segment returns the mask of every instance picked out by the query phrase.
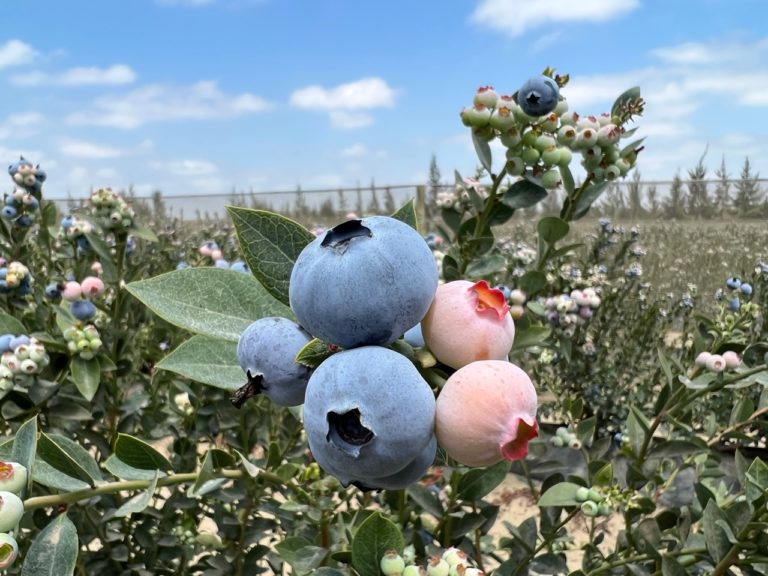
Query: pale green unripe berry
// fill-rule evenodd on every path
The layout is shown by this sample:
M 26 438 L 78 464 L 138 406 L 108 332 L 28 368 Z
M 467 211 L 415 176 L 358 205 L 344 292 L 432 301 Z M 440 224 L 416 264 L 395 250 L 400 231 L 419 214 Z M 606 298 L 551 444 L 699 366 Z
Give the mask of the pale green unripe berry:
M 525 163 L 521 157 L 514 156 L 507 159 L 507 163 L 506 166 L 508 174 L 515 176 L 519 176 L 523 174 L 525 170 Z
M 557 133 L 557 139 L 559 143 L 563 145 L 568 146 L 574 143 L 577 137 L 577 132 L 574 126 L 565 125 L 560 128 Z
M 0 461 L 0 490 L 11 492 L 18 495 L 23 491 L 27 483 L 28 473 L 26 467 L 16 462 L 6 462 Z
M 557 428 L 556 433 L 557 436 L 562 438 L 565 439 L 569 438 L 571 435 L 570 431 L 565 427 L 562 427 L 562 426 Z
M 607 146 L 602 148 L 603 159 L 608 163 L 614 163 L 620 158 L 619 154 L 619 150 L 614 146 Z
M 586 502 L 589 498 L 589 488 L 585 487 L 580 487 L 575 494 L 575 498 L 577 502 Z
M 557 188 L 561 181 L 560 172 L 556 169 L 551 169 L 544 173 L 541 177 L 541 181 L 544 188 L 550 190 Z
M 89 360 L 95 357 L 95 353 L 90 351 L 86 351 L 84 352 L 80 352 L 80 357 L 84 360 Z
M 561 117 L 568 111 L 568 105 L 567 101 L 562 97 L 558 102 L 554 111 L 554 113 Z
M 561 125 L 568 126 L 573 126 L 573 127 L 577 126 L 580 117 L 578 113 L 574 111 L 569 111 L 564 113 L 560 114 L 560 119 Z
M 449 565 L 449 566 L 453 566 L 461 562 L 466 562 L 467 558 L 467 554 L 463 551 L 454 547 L 452 547 L 447 549 L 443 552 L 442 557 Z
M 488 125 L 491 115 L 491 110 L 486 107 L 482 107 L 472 106 L 464 109 L 462 113 L 462 120 L 469 126 L 477 128 L 481 128 Z
M 0 491 L 0 532 L 9 532 L 15 529 L 22 517 L 24 512 L 24 508 L 23 503 L 17 495 L 11 492 L 5 491 Z
M 522 305 L 526 302 L 527 298 L 526 294 L 522 290 L 518 289 L 515 289 L 510 292 L 509 301 L 514 304 L 518 305 Z
M 424 568 L 416 565 L 409 565 L 403 570 L 402 576 L 426 576 L 427 572 Z
M 541 152 L 547 149 L 556 147 L 556 141 L 551 135 L 543 134 L 538 136 L 535 142 L 534 146 Z
M 29 349 L 27 345 L 20 345 L 15 348 L 14 353 L 19 361 L 26 360 L 29 356 Z
M 590 501 L 586 501 L 581 504 L 581 510 L 584 514 L 586 516 L 590 517 L 594 517 L 598 515 L 598 505 L 594 502 Z
M 74 353 L 79 351 L 78 346 L 77 341 L 71 340 L 67 342 L 67 347 L 69 351 Z
M 625 158 L 619 158 L 614 165 L 618 167 L 620 171 L 621 176 L 625 176 L 631 168 L 632 166 L 629 161 Z
M 618 142 L 621 136 L 621 131 L 615 124 L 608 124 L 601 127 L 598 131 L 598 143 L 602 146 L 614 145 Z
M 477 107 L 484 107 L 492 109 L 497 106 L 498 96 L 493 87 L 489 86 L 479 87 L 473 99 L 473 104 Z
M 76 335 L 77 329 L 74 327 L 69 327 L 63 331 L 63 336 L 65 340 L 69 341 L 76 340 Z
M 535 146 L 538 136 L 536 132 L 529 130 L 522 135 L 522 142 L 523 146 L 527 147 L 531 147 Z
M 40 364 L 46 364 L 48 359 L 47 353 L 45 349 L 42 345 L 37 344 L 29 347 L 29 359 L 34 361 Z
M 497 132 L 489 125 L 484 126 L 486 127 L 476 128 L 473 129 L 474 134 L 480 139 L 489 142 L 496 138 Z
M 90 340 L 89 345 L 90 350 L 95 352 L 99 350 L 103 344 L 101 340 L 97 338 Z
M 529 116 L 518 106 L 514 109 L 513 113 L 518 123 L 523 124 L 530 124 L 536 121 L 536 117 Z
M 10 534 L 0 533 L 0 571 L 12 565 L 18 555 L 18 545 L 15 539 Z
M 598 141 L 597 131 L 591 128 L 586 128 L 579 131 L 577 135 L 576 143 L 578 147 L 584 148 L 588 148 L 597 145 Z
M 492 114 L 489 120 L 490 126 L 501 131 L 505 131 L 515 127 L 516 124 L 512 110 L 508 108 L 497 108 Z
M 508 148 L 513 148 L 519 145 L 522 141 L 522 137 L 517 127 L 512 127 L 508 129 L 501 132 L 500 136 L 500 140 L 503 145 Z
M 612 181 L 621 176 L 621 171 L 617 165 L 611 164 L 605 168 L 605 176 L 606 180 Z
M 525 148 L 522 152 L 521 156 L 526 165 L 533 165 L 537 163 L 540 157 L 540 152 L 535 148 Z
M 13 371 L 5 365 L 0 365 L 0 379 L 12 379 L 13 375 Z
M 596 490 L 591 488 L 592 489 L 589 489 L 588 499 L 592 501 L 592 502 L 599 503 L 604 502 L 605 498 L 600 492 Z
M 574 450 L 580 450 L 582 446 L 581 441 L 574 437 L 573 437 L 569 440 L 568 444 L 569 448 L 573 449 Z
M 427 567 L 427 572 L 428 576 L 449 576 L 450 566 L 447 561 L 437 556 L 433 556 L 429 561 Z
M 541 159 L 545 166 L 552 166 L 558 163 L 560 159 L 560 153 L 559 149 L 553 146 L 542 151 Z
M 97 328 L 93 325 L 89 325 L 84 327 L 82 331 L 83 337 L 87 338 L 87 339 L 91 340 L 99 338 L 99 332 Z
M 605 170 L 600 167 L 595 167 L 590 170 L 589 173 L 593 181 L 598 182 L 605 180 Z
M 83 339 L 78 341 L 77 344 L 77 349 L 81 352 L 90 350 L 90 341 L 84 338 Z
M 560 156 L 557 165 L 562 166 L 568 166 L 572 160 L 572 153 L 570 149 L 566 147 L 557 148 Z
M 554 447 L 558 447 L 559 448 L 564 446 L 564 439 L 558 436 L 554 436 L 550 438 L 550 442 Z
M 12 371 L 14 372 L 18 371 L 20 363 L 14 353 L 7 352 L 3 354 L 1 362 L 4 365 Z
M 23 373 L 28 374 L 34 374 L 38 372 L 38 367 L 37 363 L 30 359 L 25 359 L 27 360 L 22 361 L 20 365 L 20 369 Z
M 552 133 L 556 131 L 558 126 L 558 116 L 555 112 L 551 112 L 550 114 L 546 116 L 545 120 L 539 123 L 539 128 L 543 131 L 547 132 Z
M 598 507 L 598 515 L 605 516 L 612 514 L 613 510 L 611 507 L 606 504 L 599 504 Z
M 411 564 L 415 562 L 416 556 L 416 552 L 415 547 L 412 543 L 403 549 L 402 556 L 406 564 Z
M 405 562 L 396 550 L 387 550 L 382 558 L 380 562 L 380 566 L 382 573 L 386 576 L 401 576 L 405 568 Z

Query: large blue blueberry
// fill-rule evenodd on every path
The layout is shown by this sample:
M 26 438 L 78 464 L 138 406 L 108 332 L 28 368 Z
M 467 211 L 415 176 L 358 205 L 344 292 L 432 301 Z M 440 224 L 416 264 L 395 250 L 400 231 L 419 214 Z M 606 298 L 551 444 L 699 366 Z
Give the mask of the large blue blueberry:
M 407 465 L 400 471 L 385 477 L 360 479 L 355 479 L 350 482 L 362 489 L 371 489 L 375 490 L 379 489 L 394 490 L 404 489 L 421 479 L 426 473 L 434 461 L 436 455 L 437 445 L 436 437 L 433 436 L 429 443 L 416 458 Z
M 546 115 L 554 111 L 557 105 L 559 97 L 559 88 L 556 82 L 547 76 L 541 75 L 528 79 L 517 93 L 517 103 L 527 115 L 537 117 Z
M 290 304 L 300 324 L 315 337 L 345 348 L 367 345 L 389 345 L 421 320 L 429 308 L 437 288 L 438 272 L 432 253 L 422 237 L 412 227 L 392 217 L 373 216 L 347 221 L 329 230 L 306 246 L 297 259 L 291 274 L 289 289 Z
M 321 468 L 345 482 L 356 481 L 369 486 L 367 479 L 381 479 L 389 478 L 401 471 L 421 455 L 433 437 L 435 409 L 435 399 L 432 390 L 409 360 L 391 349 L 375 346 L 366 346 L 340 352 L 329 357 L 316 368 L 307 388 L 303 414 L 310 450 Z
M 71 303 L 71 313 L 77 320 L 86 321 L 94 317 L 96 313 L 96 307 L 90 300 L 80 299 Z
M 250 393 L 261 392 L 275 403 L 282 406 L 296 406 L 304 403 L 304 394 L 312 371 L 305 366 L 294 362 L 295 355 L 312 339 L 300 326 L 288 319 L 279 317 L 266 317 L 255 321 L 241 335 L 238 343 L 237 352 L 238 361 L 248 377 L 250 385 L 256 389 Z

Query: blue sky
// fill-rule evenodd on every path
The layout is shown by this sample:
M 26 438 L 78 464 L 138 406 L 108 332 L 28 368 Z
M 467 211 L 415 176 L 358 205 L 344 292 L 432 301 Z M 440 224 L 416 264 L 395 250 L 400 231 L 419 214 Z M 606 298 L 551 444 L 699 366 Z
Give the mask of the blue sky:
M 768 176 L 768 8 L 764 0 L 481 0 L 473 2 L 399 1 L 195 0 L 65 1 L 5 0 L 0 38 L 0 158 L 10 163 L 22 153 L 49 171 L 48 195 L 84 197 L 92 186 L 135 187 L 139 193 L 196 194 L 329 187 L 424 182 L 433 152 L 447 181 L 454 168 L 470 175 L 477 164 L 467 132 L 457 116 L 480 85 L 493 85 L 501 93 L 510 93 L 548 65 L 571 75 L 571 84 L 562 91 L 572 109 L 586 115 L 604 112 L 623 89 L 640 84 L 648 104 L 640 133 L 648 137 L 638 165 L 644 178 L 665 179 L 694 165 L 708 144 L 707 164 L 713 171 L 723 155 L 734 176 L 747 154 L 760 174 Z

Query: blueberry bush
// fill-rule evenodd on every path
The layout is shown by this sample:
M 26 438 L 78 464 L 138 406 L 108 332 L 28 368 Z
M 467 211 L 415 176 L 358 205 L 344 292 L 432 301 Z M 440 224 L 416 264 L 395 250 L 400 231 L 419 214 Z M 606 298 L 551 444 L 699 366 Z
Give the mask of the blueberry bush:
M 605 114 L 583 115 L 568 109 L 567 78 L 547 69 L 508 96 L 481 87 L 461 114 L 481 167 L 438 196 L 427 221 L 418 222 L 413 201 L 390 215 L 353 215 L 327 229 L 310 229 L 276 212 L 229 206 L 229 222 L 195 229 L 167 219 L 148 220 L 122 195 L 107 188 L 94 191 L 83 208 L 61 215 L 43 193 L 46 172 L 24 158 L 10 166 L 11 185 L 0 218 L 0 568 L 6 574 L 244 575 L 274 573 L 336 575 L 655 575 L 768 573 L 768 327 L 768 263 L 742 263 L 716 280 L 716 290 L 654 286 L 643 272 L 659 264 L 644 247 L 643 231 L 603 219 L 584 228 L 579 222 L 611 184 L 633 170 L 644 147 L 631 137 L 645 106 L 637 87 L 626 91 Z M 512 473 L 526 480 L 531 513 L 524 518 L 499 519 L 500 505 L 491 495 Z M 561 190 L 560 211 L 513 230 L 516 213 L 553 197 Z M 584 526 L 589 538 L 575 550 L 574 523 Z M 570 168 L 577 159 L 583 169 L 577 180 Z

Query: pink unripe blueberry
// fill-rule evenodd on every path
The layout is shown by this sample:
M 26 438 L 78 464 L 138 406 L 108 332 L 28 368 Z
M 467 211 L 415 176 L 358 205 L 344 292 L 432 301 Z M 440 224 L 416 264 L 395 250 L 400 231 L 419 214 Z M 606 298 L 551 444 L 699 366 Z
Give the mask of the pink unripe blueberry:
M 435 433 L 439 444 L 450 457 L 467 466 L 488 466 L 505 459 L 511 461 L 520 459 L 528 455 L 528 441 L 538 436 L 538 424 L 536 420 L 537 398 L 535 389 L 528 375 L 516 365 L 506 361 L 486 360 L 471 363 L 458 370 L 448 378 L 437 399 L 435 422 Z
M 722 356 L 725 362 L 727 368 L 732 369 L 738 367 L 741 363 L 741 359 L 739 355 L 735 352 L 730 350 L 723 353 Z
M 522 305 L 525 303 L 527 298 L 525 294 L 521 289 L 515 289 L 510 292 L 509 301 L 513 303 L 511 304 Z
M 214 261 L 223 259 L 223 255 L 221 251 L 222 250 L 217 249 L 216 250 L 212 250 L 210 254 L 211 257 Z
M 524 316 L 525 310 L 523 306 L 519 305 L 511 305 L 510 308 L 510 314 L 514 320 L 518 320 Z
M 102 270 L 102 265 L 100 262 L 96 261 L 92 263 L 91 267 L 91 271 L 95 274 L 101 274 L 103 269 Z
M 70 281 L 65 284 L 64 290 L 62 290 L 61 295 L 63 299 L 72 302 L 80 298 L 82 294 L 82 289 L 80 283 L 74 281 Z
M 89 276 L 84 279 L 81 283 L 82 294 L 87 298 L 93 298 L 99 296 L 104 292 L 105 288 L 103 281 L 99 277 Z
M 4 533 L 0 533 L 0 570 L 4 569 L 12 565 L 18 555 L 18 545 L 14 537 L 9 534 Z
M 726 367 L 726 362 L 723 356 L 716 354 L 712 354 L 708 359 L 706 363 L 706 368 L 713 372 L 723 372 Z
M 699 366 L 705 366 L 710 359 L 712 355 L 710 352 L 703 351 L 697 355 L 695 360 L 695 364 Z
M 619 140 L 621 136 L 621 131 L 615 124 L 608 124 L 601 127 L 598 131 L 598 145 L 605 146 L 616 144 Z
M 199 247 L 199 253 L 204 256 L 211 256 L 212 250 L 212 249 L 209 243 L 205 243 Z
M 474 284 L 465 280 L 458 280 L 438 286 L 434 299 L 426 315 L 422 321 L 422 332 L 427 347 L 439 361 L 453 368 L 457 369 L 477 360 L 506 360 L 511 349 L 515 333 L 514 323 L 509 311 L 509 307 L 501 291 L 490 287 L 486 281 L 480 281 Z

